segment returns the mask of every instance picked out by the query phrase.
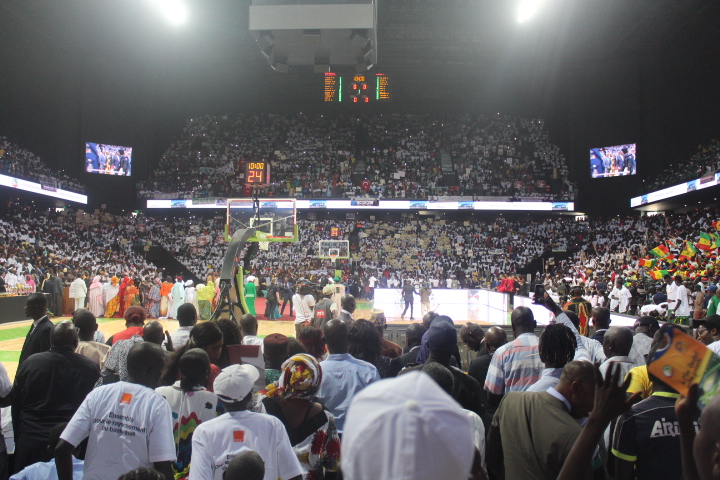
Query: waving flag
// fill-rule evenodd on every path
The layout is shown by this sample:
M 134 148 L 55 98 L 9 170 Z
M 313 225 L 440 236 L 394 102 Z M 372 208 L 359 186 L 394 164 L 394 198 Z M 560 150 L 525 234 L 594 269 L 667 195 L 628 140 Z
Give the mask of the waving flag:
M 669 249 L 663 244 L 662 244 L 657 247 L 651 250 L 650 251 L 651 254 L 655 256 L 655 257 L 662 258 L 668 255 L 669 251 Z
M 649 272 L 649 275 L 655 280 L 660 280 L 665 276 L 663 275 L 669 274 L 668 270 L 657 270 Z
M 712 236 L 704 232 L 700 232 L 700 239 L 696 245 L 697 248 L 703 250 L 709 250 L 713 248 L 715 241 Z
M 656 265 L 657 261 L 656 260 L 640 259 L 638 263 L 638 267 L 651 268 L 652 268 Z
M 697 250 L 691 242 L 685 241 L 685 246 L 679 257 L 679 260 L 689 260 L 697 254 Z
M 720 231 L 720 221 L 716 221 L 712 222 L 713 229 L 714 228 L 719 231 Z

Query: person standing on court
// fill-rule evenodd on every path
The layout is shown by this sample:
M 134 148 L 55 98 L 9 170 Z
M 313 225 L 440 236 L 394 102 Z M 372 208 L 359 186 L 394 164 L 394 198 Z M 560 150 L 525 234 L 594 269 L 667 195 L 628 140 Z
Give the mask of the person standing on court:
M 50 332 L 53 326 L 47 315 L 47 300 L 43 293 L 35 293 L 30 295 L 26 303 L 25 310 L 26 315 L 33 318 L 33 324 L 26 337 L 22 348 L 18 364 L 18 370 L 27 358 L 36 353 L 45 352 L 50 349 Z
M 69 421 L 101 375 L 98 365 L 90 359 L 74 352 L 79 343 L 75 327 L 71 321 L 63 321 L 53 327 L 50 334 L 51 350 L 30 356 L 18 370 L 15 380 L 12 407 L 15 447 L 15 471 L 18 472 L 27 466 L 37 462 L 48 462 L 52 457 L 46 448 L 50 431 L 56 424 Z
M 79 274 L 76 279 L 72 282 L 71 289 L 72 296 L 74 300 L 74 311 L 79 309 L 84 308 L 85 300 L 87 293 L 87 286 L 85 282 Z
M 409 306 L 410 310 L 410 320 L 414 320 L 414 295 L 419 295 L 415 290 L 412 280 L 408 278 L 404 281 L 402 291 L 403 298 L 404 304 L 404 309 L 401 315 L 401 322 L 404 318 Z

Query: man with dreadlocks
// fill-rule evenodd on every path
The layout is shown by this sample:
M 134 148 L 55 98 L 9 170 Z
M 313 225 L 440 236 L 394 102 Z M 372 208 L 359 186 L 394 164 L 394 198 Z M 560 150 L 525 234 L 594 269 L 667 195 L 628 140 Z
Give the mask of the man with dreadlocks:
M 539 380 L 526 391 L 545 392 L 551 387 L 555 387 L 558 383 L 564 367 L 568 363 L 575 357 L 576 339 L 574 334 L 569 327 L 562 324 L 551 324 L 546 327 L 539 338 L 539 352 L 540 360 L 544 363 L 545 367 Z

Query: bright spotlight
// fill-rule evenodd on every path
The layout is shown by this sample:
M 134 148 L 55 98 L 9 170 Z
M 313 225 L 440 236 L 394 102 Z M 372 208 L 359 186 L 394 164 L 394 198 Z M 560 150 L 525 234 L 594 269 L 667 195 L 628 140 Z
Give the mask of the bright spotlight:
M 180 0 L 156 0 L 156 4 L 163 16 L 171 23 L 177 25 L 184 23 L 187 19 L 188 13 L 186 5 Z
M 543 0 L 521 0 L 518 6 L 518 13 L 517 20 L 519 23 L 523 23 L 527 21 L 533 17 L 537 12 Z

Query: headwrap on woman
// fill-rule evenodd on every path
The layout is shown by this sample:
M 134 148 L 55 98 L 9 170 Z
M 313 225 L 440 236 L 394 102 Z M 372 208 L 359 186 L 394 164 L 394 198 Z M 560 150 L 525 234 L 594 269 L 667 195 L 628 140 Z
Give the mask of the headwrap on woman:
M 263 393 L 268 397 L 274 397 L 290 399 L 294 398 L 299 399 L 312 399 L 316 394 L 319 389 L 322 379 L 322 368 L 315 358 L 306 354 L 297 354 L 285 361 L 282 365 L 280 378 L 272 384 L 267 386 L 267 390 Z
M 101 283 L 100 282 L 100 276 L 94 276 L 91 283 L 89 289 L 98 288 L 102 287 Z

